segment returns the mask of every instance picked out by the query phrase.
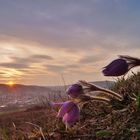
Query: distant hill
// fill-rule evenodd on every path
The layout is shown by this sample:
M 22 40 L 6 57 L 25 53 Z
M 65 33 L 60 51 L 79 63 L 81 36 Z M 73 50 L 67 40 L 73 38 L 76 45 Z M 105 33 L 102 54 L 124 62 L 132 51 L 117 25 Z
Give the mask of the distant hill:
M 0 84 L 0 95 L 3 94 L 12 94 L 12 93 L 14 94 L 19 93 L 25 95 L 33 94 L 36 95 L 44 95 L 48 93 L 49 91 L 49 93 L 54 92 L 61 90 L 64 91 L 65 87 L 64 89 L 64 86 L 45 86 L 29 85 L 16 84 L 12 86 L 11 86 L 4 84 Z M 108 88 L 113 85 L 114 82 L 112 81 L 97 81 L 93 82 L 90 83 L 92 83 L 105 88 Z
M 24 85 L 16 84 L 12 86 L 9 86 L 4 84 L 0 84 L 0 92 L 1 96 L 3 94 L 18 94 L 26 96 L 27 95 L 35 95 L 39 96 L 40 95 L 44 95 L 48 93 L 54 92 L 56 91 L 55 88 L 48 87 L 42 86 L 28 85 Z
M 40 99 L 42 99 L 41 100 L 46 98 L 50 100 L 56 99 L 60 99 L 60 94 L 63 98 L 64 97 L 66 96 L 65 91 L 65 87 L 63 86 L 44 86 L 28 85 L 24 85 L 16 84 L 13 86 L 9 86 L 4 84 L 0 84 L 0 109 L 6 107 L 4 106 L 8 106 L 8 108 L 12 106 L 26 106 L 34 104 L 37 104 Z M 95 82 L 91 82 L 97 85 L 105 88 L 109 88 L 114 83 L 111 81 L 99 81 Z M 68 87 L 67 85 L 66 87 Z
M 55 93 L 55 95 L 59 93 L 59 94 L 63 94 L 64 96 L 65 88 L 64 86 L 42 86 L 30 85 L 26 85 L 16 84 L 13 86 L 9 86 L 5 84 L 0 84 L 0 99 L 3 95 L 3 97 L 7 97 L 8 96 L 12 98 L 12 96 L 17 98 L 34 97 L 44 96 L 49 97 L 54 95 Z M 111 81 L 97 81 L 93 82 L 90 83 L 92 83 L 105 88 L 110 88 L 113 84 L 115 82 Z M 67 85 L 66 87 L 68 87 Z
M 62 90 L 56 89 L 54 88 L 56 87 L 48 87 L 40 86 L 28 85 L 24 85 L 16 84 L 13 86 L 9 86 L 4 84 L 0 84 L 0 106 L 4 107 L 6 105 L 10 106 L 14 104 L 19 105 L 19 104 L 23 106 L 24 105 L 35 104 L 39 98 L 48 97 L 46 98 L 51 99 L 55 97 L 53 96 L 57 96 L 54 98 L 58 98 L 56 97 L 60 95 L 58 93 L 62 94 Z

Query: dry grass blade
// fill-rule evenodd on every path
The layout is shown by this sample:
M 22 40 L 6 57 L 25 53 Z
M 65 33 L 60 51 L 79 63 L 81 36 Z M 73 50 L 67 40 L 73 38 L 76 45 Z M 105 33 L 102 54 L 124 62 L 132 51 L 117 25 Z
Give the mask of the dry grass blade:
M 136 101 L 136 98 L 135 98 L 128 94 L 128 96 L 131 100 Z
M 132 92 L 132 96 L 135 98 L 137 98 L 137 95 L 136 94 Z
M 12 122 L 13 128 L 14 126 L 13 135 L 13 139 L 16 139 L 16 126 L 14 122 Z
M 45 138 L 44 134 L 41 127 L 39 125 L 29 122 L 25 122 L 28 124 L 32 125 L 37 128 L 38 128 L 39 131 L 43 139 L 43 140 L 47 140 L 47 138 Z

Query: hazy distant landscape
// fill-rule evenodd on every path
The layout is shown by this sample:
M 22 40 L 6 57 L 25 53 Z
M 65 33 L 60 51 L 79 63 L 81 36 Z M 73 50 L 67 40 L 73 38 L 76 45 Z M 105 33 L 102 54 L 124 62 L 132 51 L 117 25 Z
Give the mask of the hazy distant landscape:
M 11 87 L 11 86 L 4 84 L 0 84 L 0 110 L 1 112 L 8 111 L 13 111 L 15 110 L 24 108 L 24 109 L 35 106 L 35 105 L 40 104 L 40 103 L 43 98 L 47 98 L 49 100 L 53 100 L 58 98 L 59 100 L 60 96 L 64 97 L 68 95 L 65 94 L 65 87 L 63 86 L 42 86 L 28 85 L 24 85 L 16 84 Z M 111 81 L 101 81 L 97 82 L 91 82 L 97 85 L 103 87 L 108 88 L 114 83 Z

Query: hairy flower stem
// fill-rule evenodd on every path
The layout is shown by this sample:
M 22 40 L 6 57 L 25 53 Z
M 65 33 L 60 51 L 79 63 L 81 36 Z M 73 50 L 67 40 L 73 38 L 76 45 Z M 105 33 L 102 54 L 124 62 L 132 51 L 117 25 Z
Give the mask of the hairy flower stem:
M 84 95 L 82 95 L 77 98 L 79 99 L 78 103 L 88 101 L 93 100 L 101 102 L 110 103 L 110 99 L 98 96 Z
M 123 97 L 117 93 L 107 89 L 101 88 L 98 89 L 101 91 L 103 91 L 104 94 L 107 94 L 112 96 L 116 98 L 120 101 L 124 100 L 123 99 Z
M 80 81 L 81 84 L 88 87 L 89 89 L 89 91 L 103 91 L 104 94 L 110 95 L 119 100 L 120 101 L 124 100 L 123 99 L 123 97 L 117 93 L 107 89 L 103 88 L 100 87 L 93 84 L 89 83 L 85 81 Z
M 95 96 L 90 96 L 91 100 L 99 101 L 109 103 L 111 101 L 108 99 L 103 97 Z

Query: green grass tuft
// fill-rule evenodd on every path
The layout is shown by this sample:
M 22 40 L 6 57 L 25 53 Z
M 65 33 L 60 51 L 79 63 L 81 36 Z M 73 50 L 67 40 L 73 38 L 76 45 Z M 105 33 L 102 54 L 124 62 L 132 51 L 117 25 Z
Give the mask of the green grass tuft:
M 139 90 L 138 95 L 136 99 L 136 103 L 135 103 L 138 110 L 139 112 L 140 110 L 140 92 Z
M 101 138 L 110 137 L 112 134 L 112 132 L 108 130 L 101 130 L 97 132 L 96 131 L 96 136 L 97 138 Z
M 7 134 L 7 132 L 5 128 L 0 128 L 0 139 L 6 140 L 10 140 Z

